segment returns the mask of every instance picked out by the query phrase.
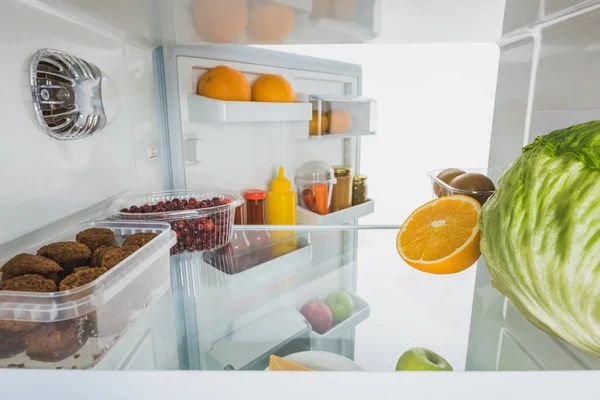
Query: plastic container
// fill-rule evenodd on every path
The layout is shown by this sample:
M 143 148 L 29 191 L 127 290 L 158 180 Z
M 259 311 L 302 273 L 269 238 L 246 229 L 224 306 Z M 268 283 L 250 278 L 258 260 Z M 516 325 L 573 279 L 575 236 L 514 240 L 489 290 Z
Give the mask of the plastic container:
M 271 225 L 288 225 L 286 226 L 296 225 L 296 195 L 292 190 L 292 182 L 285 178 L 283 167 L 280 167 L 278 177 L 271 183 L 271 190 L 268 194 L 267 200 L 268 222 Z M 271 232 L 271 238 L 274 244 L 273 249 L 273 258 L 292 252 L 297 249 L 296 236 L 295 230 L 287 230 L 283 231 L 275 230 Z
M 113 218 L 123 220 L 141 220 L 164 221 L 169 222 L 172 229 L 177 233 L 177 243 L 171 250 L 171 255 L 189 252 L 209 250 L 222 247 L 230 242 L 232 235 L 236 208 L 243 204 L 243 200 L 234 194 L 218 190 L 195 190 L 190 191 L 169 191 L 129 196 L 118 199 L 111 205 L 110 210 Z M 147 213 L 125 211 L 134 207 L 153 206 L 164 206 L 155 211 L 151 209 Z M 197 199 L 199 208 L 185 209 L 191 199 Z M 173 208 L 173 204 L 185 204 L 184 209 L 168 210 L 164 207 Z M 212 205 L 216 199 L 220 205 Z
M 298 193 L 298 204 L 302 207 L 308 210 L 321 215 L 328 215 L 331 204 L 333 185 L 337 182 L 333 168 L 327 163 L 320 161 L 310 161 L 299 167 L 296 171 L 295 182 Z
M 333 166 L 335 177 L 337 182 L 333 187 L 331 204 L 330 209 L 332 213 L 352 207 L 353 174 L 352 167 L 346 166 Z
M 104 221 L 80 224 L 44 240 L 21 249 L 12 254 L 3 254 L 2 265 L 16 255 L 22 253 L 35 254 L 40 247 L 50 243 L 75 240 L 76 233 L 91 228 L 108 228 L 114 232 L 119 245 L 130 235 L 143 232 L 152 232 L 159 235 L 91 283 L 69 291 L 46 293 L 0 291 L 0 367 L 11 367 L 45 369 L 85 369 L 93 367 L 130 327 L 139 319 L 146 309 L 151 306 L 169 289 L 170 275 L 169 248 L 177 241 L 168 223 Z
M 463 190 L 454 188 L 437 177 L 444 170 L 442 169 L 435 170 L 429 171 L 427 175 L 431 178 L 432 186 L 433 198 L 450 195 L 460 194 L 469 196 L 477 200 L 480 204 L 484 204 L 494 192 L 496 190 Z M 498 185 L 498 180 L 504 170 L 501 168 L 476 169 L 470 168 L 459 168 L 466 173 L 475 173 L 485 175 L 491 180 L 496 188 Z
M 328 135 L 361 136 L 372 135 L 376 134 L 376 114 L 377 110 L 376 103 L 373 99 L 362 97 L 321 98 L 317 96 L 310 96 L 309 99 L 313 108 L 311 121 L 309 123 L 309 138 L 318 139 Z
M 369 200 L 368 195 L 368 185 L 367 181 L 368 177 L 365 175 L 355 175 L 353 179 L 352 198 L 352 206 L 357 206 L 365 203 Z

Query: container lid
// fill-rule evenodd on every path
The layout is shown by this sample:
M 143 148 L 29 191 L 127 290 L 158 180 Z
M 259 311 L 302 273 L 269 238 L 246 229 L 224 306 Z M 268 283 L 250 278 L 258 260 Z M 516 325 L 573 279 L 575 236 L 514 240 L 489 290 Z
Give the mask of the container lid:
M 331 168 L 333 168 L 335 175 L 347 175 L 351 173 L 352 173 L 353 170 L 352 167 L 348 166 L 334 166 Z
M 278 177 L 274 180 L 272 182 L 271 187 L 271 191 L 274 192 L 287 192 L 291 191 L 291 181 L 285 178 L 284 173 L 284 169 L 285 168 L 281 167 L 279 168 Z
M 358 174 L 354 176 L 353 180 L 356 181 L 365 181 L 369 178 L 365 175 L 362 175 Z
M 297 183 L 312 184 L 322 183 L 333 184 L 337 182 L 333 168 L 327 163 L 320 161 L 311 161 L 304 164 L 297 169 L 295 179 Z
M 244 193 L 244 195 L 245 199 L 250 200 L 264 200 L 266 197 L 266 192 L 262 190 L 249 190 Z

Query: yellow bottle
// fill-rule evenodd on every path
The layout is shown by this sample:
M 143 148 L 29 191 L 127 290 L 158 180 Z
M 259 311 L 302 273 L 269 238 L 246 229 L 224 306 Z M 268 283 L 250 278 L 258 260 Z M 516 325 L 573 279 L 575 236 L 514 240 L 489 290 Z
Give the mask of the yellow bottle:
M 268 224 L 273 225 L 296 225 L 296 196 L 292 189 L 291 181 L 285 178 L 283 167 L 280 167 L 278 177 L 272 182 L 270 191 L 267 196 L 267 214 Z M 297 249 L 296 236 L 296 231 L 282 231 L 274 230 L 271 234 L 271 240 L 273 244 L 273 257 L 275 258 L 293 251 Z

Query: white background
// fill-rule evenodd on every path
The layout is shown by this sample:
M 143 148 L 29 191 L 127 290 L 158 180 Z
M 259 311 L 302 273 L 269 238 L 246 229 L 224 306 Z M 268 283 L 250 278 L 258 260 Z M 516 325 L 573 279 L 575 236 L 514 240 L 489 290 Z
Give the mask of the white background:
M 378 136 L 362 139 L 361 172 L 368 175 L 370 197 L 376 201 L 376 214 L 360 219 L 360 224 L 400 225 L 415 208 L 432 198 L 431 183 L 426 174 L 429 170 L 449 167 L 470 168 L 487 168 L 493 115 L 499 52 L 495 44 L 371 44 L 365 45 L 289 46 L 268 46 L 268 48 L 363 65 L 363 95 L 378 100 Z M 377 232 L 360 239 L 362 248 L 359 252 L 358 293 L 371 304 L 371 317 L 357 327 L 355 361 L 367 371 L 392 371 L 400 354 L 411 347 L 421 346 L 430 348 L 445 357 L 456 370 L 464 370 L 470 322 L 475 273 L 475 267 L 456 275 L 439 277 L 418 272 L 403 264 L 395 252 L 394 232 Z M 393 298 L 388 298 L 381 293 L 394 293 Z M 380 287 L 383 281 L 388 287 Z

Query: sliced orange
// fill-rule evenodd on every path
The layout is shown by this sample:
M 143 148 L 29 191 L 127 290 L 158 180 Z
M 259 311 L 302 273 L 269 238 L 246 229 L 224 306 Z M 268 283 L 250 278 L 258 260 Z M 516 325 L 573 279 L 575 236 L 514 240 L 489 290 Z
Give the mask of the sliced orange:
M 312 371 L 308 368 L 295 363 L 284 359 L 274 355 L 270 355 L 269 364 L 269 370 L 272 371 Z
M 396 243 L 398 253 L 405 262 L 414 268 L 426 272 L 436 274 L 451 274 L 460 272 L 468 268 L 476 262 L 481 254 L 479 249 L 480 235 L 478 224 L 478 217 L 481 211 L 481 205 L 473 198 L 462 195 L 453 195 L 438 198 L 423 205 L 413 212 L 407 219 L 398 233 Z

